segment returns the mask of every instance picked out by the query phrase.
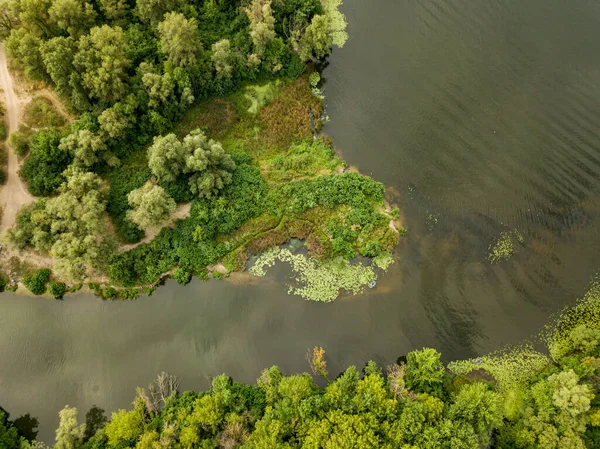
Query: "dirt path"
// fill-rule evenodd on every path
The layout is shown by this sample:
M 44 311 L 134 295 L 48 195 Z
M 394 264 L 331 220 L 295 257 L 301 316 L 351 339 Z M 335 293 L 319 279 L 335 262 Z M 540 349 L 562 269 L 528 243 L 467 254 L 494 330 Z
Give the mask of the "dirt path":
M 44 97 L 52 102 L 53 106 L 58 112 L 60 114 L 64 117 L 69 121 L 75 120 L 75 117 L 67 110 L 62 102 L 58 98 L 55 93 L 48 89 L 43 89 L 36 92 L 36 95 Z
M 0 206 L 3 210 L 2 217 L 0 224 L 0 230 L 10 227 L 15 223 L 17 213 L 21 206 L 34 201 L 34 197 L 29 194 L 18 175 L 19 163 L 17 156 L 11 148 L 7 144 L 8 158 L 8 175 L 6 184 L 0 188 Z M 21 107 L 19 100 L 16 95 L 13 86 L 13 81 L 8 71 L 6 56 L 3 42 L 0 44 L 0 87 L 4 94 L 4 101 L 8 123 L 8 135 L 17 130 L 20 119 Z
M 169 222 L 158 227 L 149 229 L 146 229 L 145 233 L 146 233 L 145 237 L 140 242 L 133 244 L 129 244 L 120 246 L 119 252 L 127 251 L 133 249 L 142 244 L 151 242 L 158 234 L 163 227 L 169 226 L 173 225 L 176 220 L 180 219 L 184 219 L 190 216 L 191 207 L 191 203 L 185 203 L 177 206 L 175 213 L 171 216 Z

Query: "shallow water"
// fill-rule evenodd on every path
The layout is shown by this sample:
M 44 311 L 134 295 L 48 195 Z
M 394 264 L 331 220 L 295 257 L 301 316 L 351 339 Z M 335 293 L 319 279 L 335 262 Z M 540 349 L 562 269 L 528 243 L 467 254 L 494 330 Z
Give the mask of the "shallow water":
M 443 351 L 446 360 L 473 356 L 518 341 L 537 331 L 549 316 L 585 292 L 590 278 L 600 265 L 599 240 L 600 176 L 600 33 L 600 3 L 551 0 L 467 2 L 388 0 L 346 0 L 344 10 L 349 20 L 351 37 L 344 49 L 335 51 L 325 72 L 329 122 L 325 128 L 348 163 L 392 187 L 408 233 L 398 249 L 399 260 L 379 282 L 376 288 L 359 297 L 344 297 L 331 304 L 310 303 L 286 294 L 286 267 L 277 267 L 264 279 L 249 283 L 245 276 L 226 281 L 195 282 L 184 288 L 171 281 L 149 298 L 130 303 L 106 303 L 83 293 L 60 302 L 7 294 L 0 296 L 0 403 L 15 416 L 29 411 L 41 420 L 41 438 L 52 441 L 58 410 L 66 404 L 79 407 L 81 416 L 94 404 L 109 410 L 129 406 L 137 386 L 145 386 L 163 369 L 179 376 L 185 389 L 206 387 L 207 377 L 226 372 L 242 381 L 253 382 L 262 368 L 276 363 L 289 372 L 307 370 L 304 353 L 315 344 L 326 348 L 331 372 L 372 359 L 384 364 L 415 348 L 431 345 Z M 502 231 L 518 228 L 525 242 L 509 261 L 493 265 L 486 260 L 489 246 Z

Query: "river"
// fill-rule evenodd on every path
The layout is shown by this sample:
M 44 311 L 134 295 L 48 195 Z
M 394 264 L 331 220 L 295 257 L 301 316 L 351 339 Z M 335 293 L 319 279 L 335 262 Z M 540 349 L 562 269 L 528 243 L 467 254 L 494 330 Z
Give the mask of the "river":
M 124 303 L 105 302 L 84 293 L 61 301 L 4 294 L 0 297 L 0 403 L 15 416 L 29 411 L 41 420 L 40 438 L 50 442 L 58 421 L 57 412 L 66 404 L 80 408 L 80 418 L 93 404 L 108 410 L 129 406 L 137 386 L 146 386 L 161 369 L 178 375 L 184 389 L 206 388 L 208 377 L 225 372 L 242 381 L 253 382 L 262 368 L 276 363 L 289 373 L 306 370 L 305 351 L 316 344 L 327 349 L 330 372 L 335 373 L 351 363 L 361 366 L 370 358 L 384 364 L 415 348 L 432 345 L 443 352 L 445 360 L 470 357 L 516 342 L 536 332 L 554 313 L 583 294 L 600 261 L 600 132 L 600 3 L 593 1 L 534 0 L 472 1 L 346 0 L 343 9 L 349 18 L 351 37 L 343 50 L 335 50 L 324 75 L 330 122 L 325 126 L 348 163 L 392 187 L 408 233 L 397 250 L 398 261 L 373 289 L 361 296 L 340 298 L 333 304 L 310 303 L 286 294 L 286 267 L 276 267 L 266 278 L 249 283 L 243 275 L 228 281 L 193 282 L 184 288 L 171 281 L 151 297 Z M 525 241 L 511 260 L 493 265 L 485 259 L 489 246 L 505 230 L 519 229 Z

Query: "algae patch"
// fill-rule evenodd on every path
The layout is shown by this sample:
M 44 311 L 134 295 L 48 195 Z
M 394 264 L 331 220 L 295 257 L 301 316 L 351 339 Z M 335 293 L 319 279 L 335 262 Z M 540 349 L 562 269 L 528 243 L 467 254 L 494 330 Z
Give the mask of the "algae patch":
M 518 250 L 518 245 L 524 243 L 524 236 L 516 229 L 512 231 L 503 231 L 493 244 L 489 248 L 490 251 L 487 257 L 492 264 L 507 260 L 515 254 Z

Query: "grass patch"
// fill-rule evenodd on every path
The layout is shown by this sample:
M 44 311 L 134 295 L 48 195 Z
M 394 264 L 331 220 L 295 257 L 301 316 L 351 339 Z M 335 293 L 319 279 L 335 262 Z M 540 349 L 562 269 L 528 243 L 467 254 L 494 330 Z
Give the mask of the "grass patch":
M 267 105 L 272 100 L 276 97 L 282 82 L 280 79 L 263 85 L 257 85 L 247 86 L 245 90 L 244 97 L 251 103 L 247 111 L 249 114 L 257 114 L 260 108 Z

